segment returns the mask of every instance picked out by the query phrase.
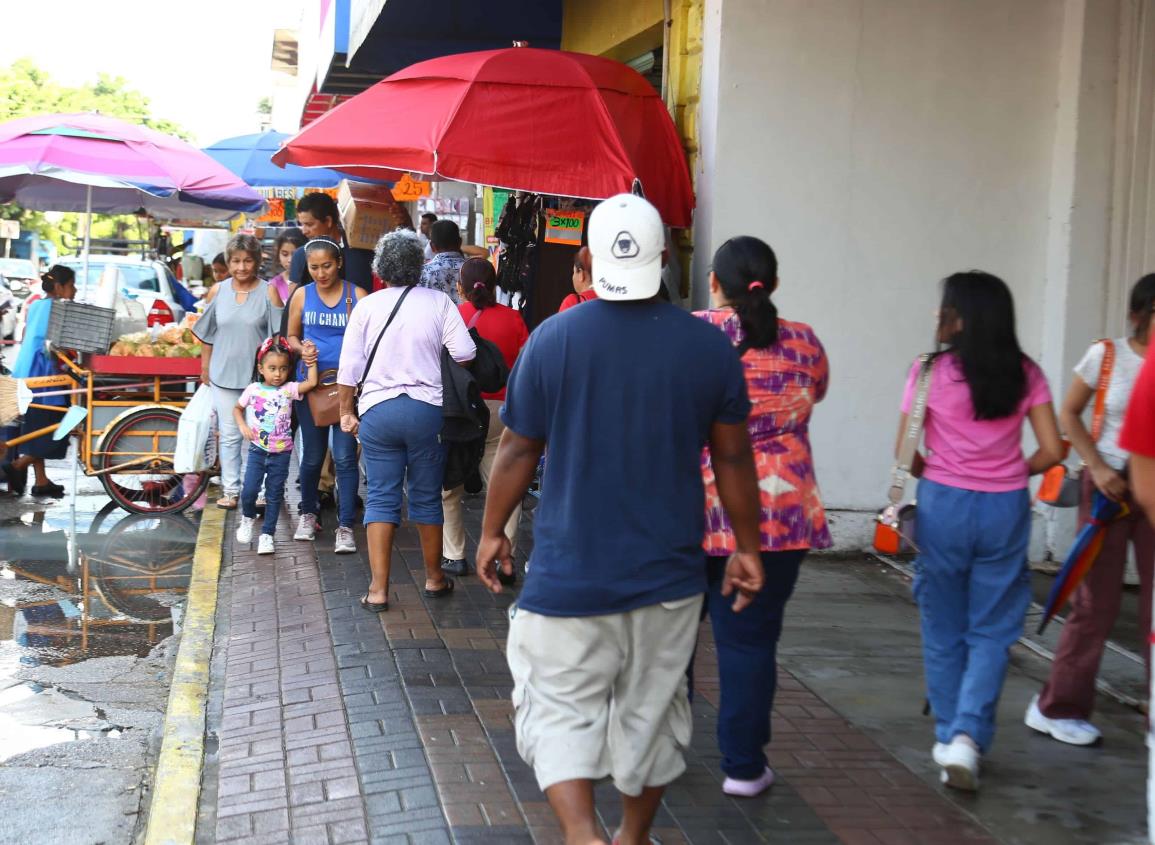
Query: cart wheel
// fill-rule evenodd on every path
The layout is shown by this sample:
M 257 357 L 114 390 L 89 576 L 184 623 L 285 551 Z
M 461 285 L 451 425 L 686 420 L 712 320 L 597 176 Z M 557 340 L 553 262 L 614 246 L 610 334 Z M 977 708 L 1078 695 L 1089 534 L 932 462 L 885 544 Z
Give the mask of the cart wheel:
M 141 456 L 152 455 L 153 459 L 145 466 L 123 472 L 102 474 L 100 479 L 108 495 L 121 507 L 133 513 L 152 514 L 181 512 L 203 495 L 209 481 L 210 473 L 177 474 L 172 469 L 172 454 L 180 412 L 172 408 L 150 407 L 132 412 L 121 418 L 110 428 L 101 441 L 102 454 L 93 460 L 95 471 L 117 466 Z

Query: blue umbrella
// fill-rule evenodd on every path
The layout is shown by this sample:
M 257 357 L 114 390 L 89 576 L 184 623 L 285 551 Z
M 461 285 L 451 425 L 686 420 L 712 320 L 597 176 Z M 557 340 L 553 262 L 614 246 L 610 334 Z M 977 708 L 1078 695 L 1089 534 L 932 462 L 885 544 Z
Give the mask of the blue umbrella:
M 239 136 L 222 140 L 204 149 L 206 153 L 242 179 L 247 184 L 254 187 L 305 187 L 328 188 L 336 187 L 344 178 L 356 181 L 369 181 L 355 177 L 348 176 L 335 170 L 287 165 L 283 168 L 271 163 L 271 155 L 278 150 L 289 135 L 269 130 L 263 133 Z
M 1038 630 L 1040 635 L 1051 619 L 1068 600 L 1085 577 L 1098 558 L 1104 541 L 1106 528 L 1111 523 L 1130 514 L 1128 505 L 1110 500 L 1097 489 L 1092 492 L 1092 503 L 1088 521 L 1079 532 L 1065 562 L 1057 575 L 1046 604 Z

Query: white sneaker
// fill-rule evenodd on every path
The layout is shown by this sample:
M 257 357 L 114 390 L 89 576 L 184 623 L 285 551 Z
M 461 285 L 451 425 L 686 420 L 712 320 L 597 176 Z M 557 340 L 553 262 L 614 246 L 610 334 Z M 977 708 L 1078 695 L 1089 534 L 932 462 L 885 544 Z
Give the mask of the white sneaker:
M 341 526 L 336 529 L 334 551 L 337 554 L 349 554 L 356 553 L 357 549 L 353 529 L 349 527 Z
M 1048 735 L 1061 742 L 1077 746 L 1088 746 L 1097 743 L 1101 738 L 1101 732 L 1089 721 L 1078 719 L 1052 719 L 1044 715 L 1038 707 L 1039 696 L 1036 695 L 1032 700 L 1024 719 L 1026 725 L 1033 730 Z
M 944 763 L 946 753 L 950 746 L 946 743 L 936 742 L 932 750 L 932 757 L 935 763 L 941 767 Z
M 941 782 L 951 788 L 967 791 L 977 791 L 979 784 L 980 753 L 977 747 L 969 737 L 960 734 L 955 736 L 951 743 L 940 749 L 936 744 L 935 762 L 942 766 Z
M 317 527 L 317 518 L 315 514 L 302 513 L 299 518 L 297 529 L 294 535 L 294 539 L 300 541 L 312 541 L 315 539 Z
M 272 535 L 262 533 L 259 538 L 257 553 L 260 555 L 268 555 L 273 554 L 275 550 L 274 545 L 274 539 Z
M 752 798 L 764 792 L 773 785 L 775 778 L 773 770 L 767 766 L 763 774 L 758 778 L 751 780 L 741 780 L 727 777 L 723 784 L 723 792 L 731 796 Z
M 237 544 L 247 544 L 251 543 L 255 518 L 244 517 L 243 514 L 240 518 L 235 537 Z

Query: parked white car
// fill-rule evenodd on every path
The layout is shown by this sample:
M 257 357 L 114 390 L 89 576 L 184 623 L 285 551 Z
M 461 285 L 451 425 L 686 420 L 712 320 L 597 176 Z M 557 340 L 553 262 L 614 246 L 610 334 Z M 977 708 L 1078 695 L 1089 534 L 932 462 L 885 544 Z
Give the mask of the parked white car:
M 115 304 L 117 315 L 116 332 L 120 334 L 142 330 L 146 327 L 180 322 L 186 313 L 175 294 L 174 285 L 179 284 L 163 262 L 132 256 L 102 255 L 90 255 L 87 287 L 83 282 L 84 261 L 83 257 L 71 256 L 55 262 L 70 268 L 76 273 L 77 299 L 81 301 L 94 301 L 103 284 L 106 291 L 109 285 L 116 290 Z M 17 337 L 23 337 L 27 306 L 41 295 L 37 284 L 18 317 Z

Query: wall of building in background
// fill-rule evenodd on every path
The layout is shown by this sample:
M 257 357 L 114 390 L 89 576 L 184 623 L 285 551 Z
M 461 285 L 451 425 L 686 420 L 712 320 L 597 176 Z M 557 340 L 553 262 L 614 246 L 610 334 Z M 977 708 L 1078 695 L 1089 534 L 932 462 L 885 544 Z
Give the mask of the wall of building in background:
M 562 49 L 594 55 L 602 55 L 621 61 L 628 61 L 647 51 L 659 48 L 663 45 L 662 25 L 664 12 L 663 0 L 636 0 L 626 3 L 615 0 L 564 0 L 563 11 Z

